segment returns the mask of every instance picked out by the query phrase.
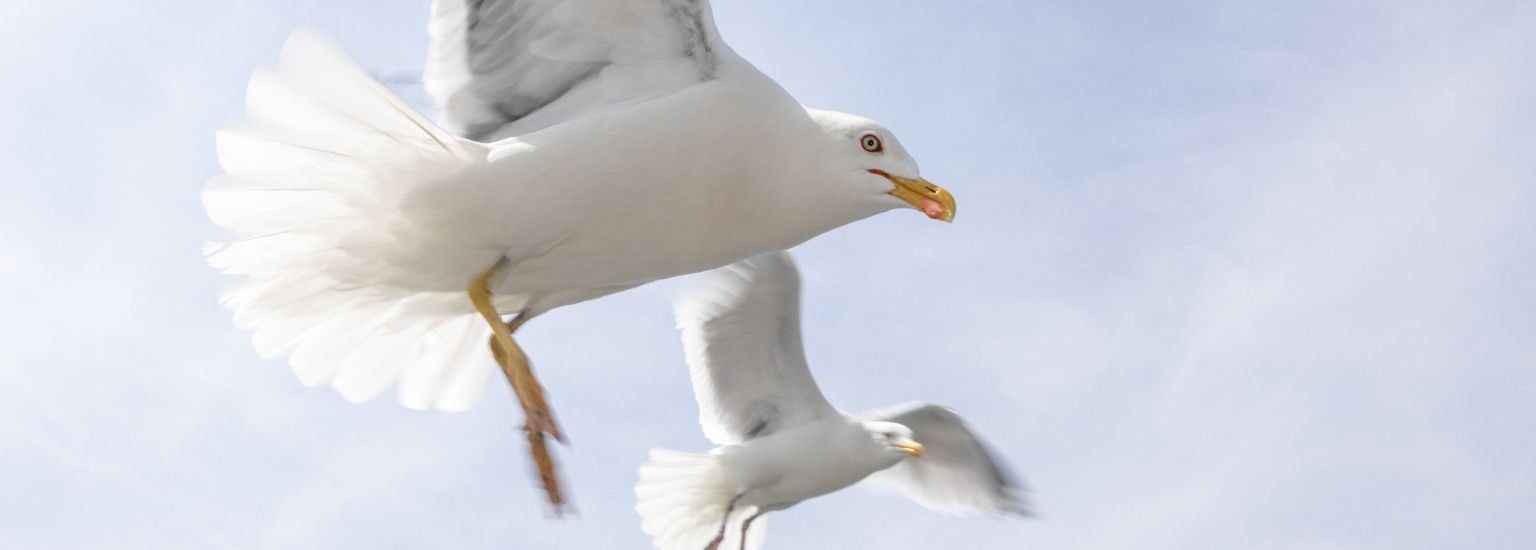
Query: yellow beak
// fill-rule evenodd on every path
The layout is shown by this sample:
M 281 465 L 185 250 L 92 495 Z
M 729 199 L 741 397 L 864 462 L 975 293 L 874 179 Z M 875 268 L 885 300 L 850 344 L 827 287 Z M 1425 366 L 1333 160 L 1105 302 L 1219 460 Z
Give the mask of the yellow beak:
M 870 172 L 884 177 L 892 182 L 897 187 L 889 193 L 928 215 L 932 219 L 951 223 L 955 215 L 956 206 L 953 196 L 945 189 L 923 179 L 914 179 L 890 174 L 880 170 L 870 170 Z
M 920 443 L 914 441 L 898 443 L 895 446 L 902 452 L 910 456 L 917 457 L 922 457 L 924 454 L 924 446 Z

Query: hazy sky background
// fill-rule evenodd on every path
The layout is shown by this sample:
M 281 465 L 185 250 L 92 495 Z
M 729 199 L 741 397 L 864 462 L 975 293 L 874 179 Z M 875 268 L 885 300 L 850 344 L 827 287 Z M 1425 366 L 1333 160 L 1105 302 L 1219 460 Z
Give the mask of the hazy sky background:
M 960 217 L 949 227 L 901 210 L 838 230 L 797 249 L 806 278 L 805 329 L 811 364 L 832 402 L 854 411 L 915 399 L 956 406 L 1032 486 L 1039 521 L 962 520 L 940 517 L 902 499 L 851 490 L 774 515 L 769 540 L 773 548 L 1181 549 L 1524 548 L 1536 541 L 1536 53 L 1536 5 L 1529 2 L 985 2 L 716 0 L 717 21 L 730 44 L 809 105 L 861 113 L 891 126 L 931 178 L 956 192 Z M 0 46 L 0 335 L 0 545 L 9 548 L 646 548 L 630 490 L 649 447 L 705 450 L 669 305 L 679 285 L 667 282 L 553 312 L 521 332 L 575 446 L 561 454 L 581 516 L 547 521 L 532 483 L 509 390 L 495 382 L 477 407 L 461 414 L 407 411 L 388 398 L 354 406 L 327 388 L 303 388 L 282 362 L 261 361 L 215 300 L 227 282 L 202 262 L 201 243 L 227 238 L 206 220 L 197 193 L 216 168 L 212 131 L 240 118 L 245 80 L 297 26 L 318 26 L 380 74 L 414 75 L 424 60 L 426 3 L 418 1 L 12 2 Z

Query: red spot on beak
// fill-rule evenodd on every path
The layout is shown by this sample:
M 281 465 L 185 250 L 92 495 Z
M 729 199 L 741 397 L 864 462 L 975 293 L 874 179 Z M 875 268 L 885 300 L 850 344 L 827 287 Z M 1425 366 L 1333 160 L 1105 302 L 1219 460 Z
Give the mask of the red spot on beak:
M 942 218 L 945 212 L 944 207 L 938 202 L 932 199 L 924 198 L 920 205 L 920 210 L 930 218 L 937 220 Z

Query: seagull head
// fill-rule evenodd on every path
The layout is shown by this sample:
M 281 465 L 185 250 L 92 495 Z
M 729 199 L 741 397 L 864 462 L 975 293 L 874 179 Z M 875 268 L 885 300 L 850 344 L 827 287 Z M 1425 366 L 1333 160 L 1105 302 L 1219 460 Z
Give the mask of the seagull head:
M 913 439 L 913 433 L 911 429 L 901 424 L 883 421 L 866 421 L 861 424 L 883 452 L 898 460 L 907 457 L 922 457 L 924 453 L 924 446 Z
M 932 219 L 951 223 L 955 215 L 955 200 L 947 190 L 920 177 L 916 163 L 889 130 L 869 119 L 845 113 L 807 108 L 808 114 L 831 139 L 831 165 L 838 178 L 846 180 L 846 187 L 859 195 L 854 199 L 866 203 L 868 207 L 880 210 L 909 207 L 920 211 Z

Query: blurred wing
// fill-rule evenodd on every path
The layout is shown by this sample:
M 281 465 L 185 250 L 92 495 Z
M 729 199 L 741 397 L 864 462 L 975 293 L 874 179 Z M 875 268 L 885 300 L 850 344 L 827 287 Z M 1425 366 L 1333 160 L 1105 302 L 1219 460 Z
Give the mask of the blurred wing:
M 946 407 L 920 403 L 910 403 L 861 415 L 863 419 L 896 422 L 914 430 L 914 439 L 925 447 L 925 456 L 903 460 L 895 466 L 870 476 L 865 482 L 875 488 L 900 492 L 927 508 L 946 514 L 964 516 L 1016 514 L 1022 516 L 1030 515 L 1022 487 L 956 413 Z
M 767 435 L 785 427 L 839 413 L 826 401 L 808 370 L 802 346 L 799 323 L 799 275 L 787 252 L 764 254 L 712 271 L 710 283 L 679 300 L 676 311 L 705 436 L 719 445 L 732 444 Z
M 533 131 L 596 111 L 665 95 L 714 77 L 718 52 L 723 50 L 706 0 L 434 0 L 429 30 L 431 41 L 423 83 L 443 115 L 445 127 L 469 139 L 492 141 Z

